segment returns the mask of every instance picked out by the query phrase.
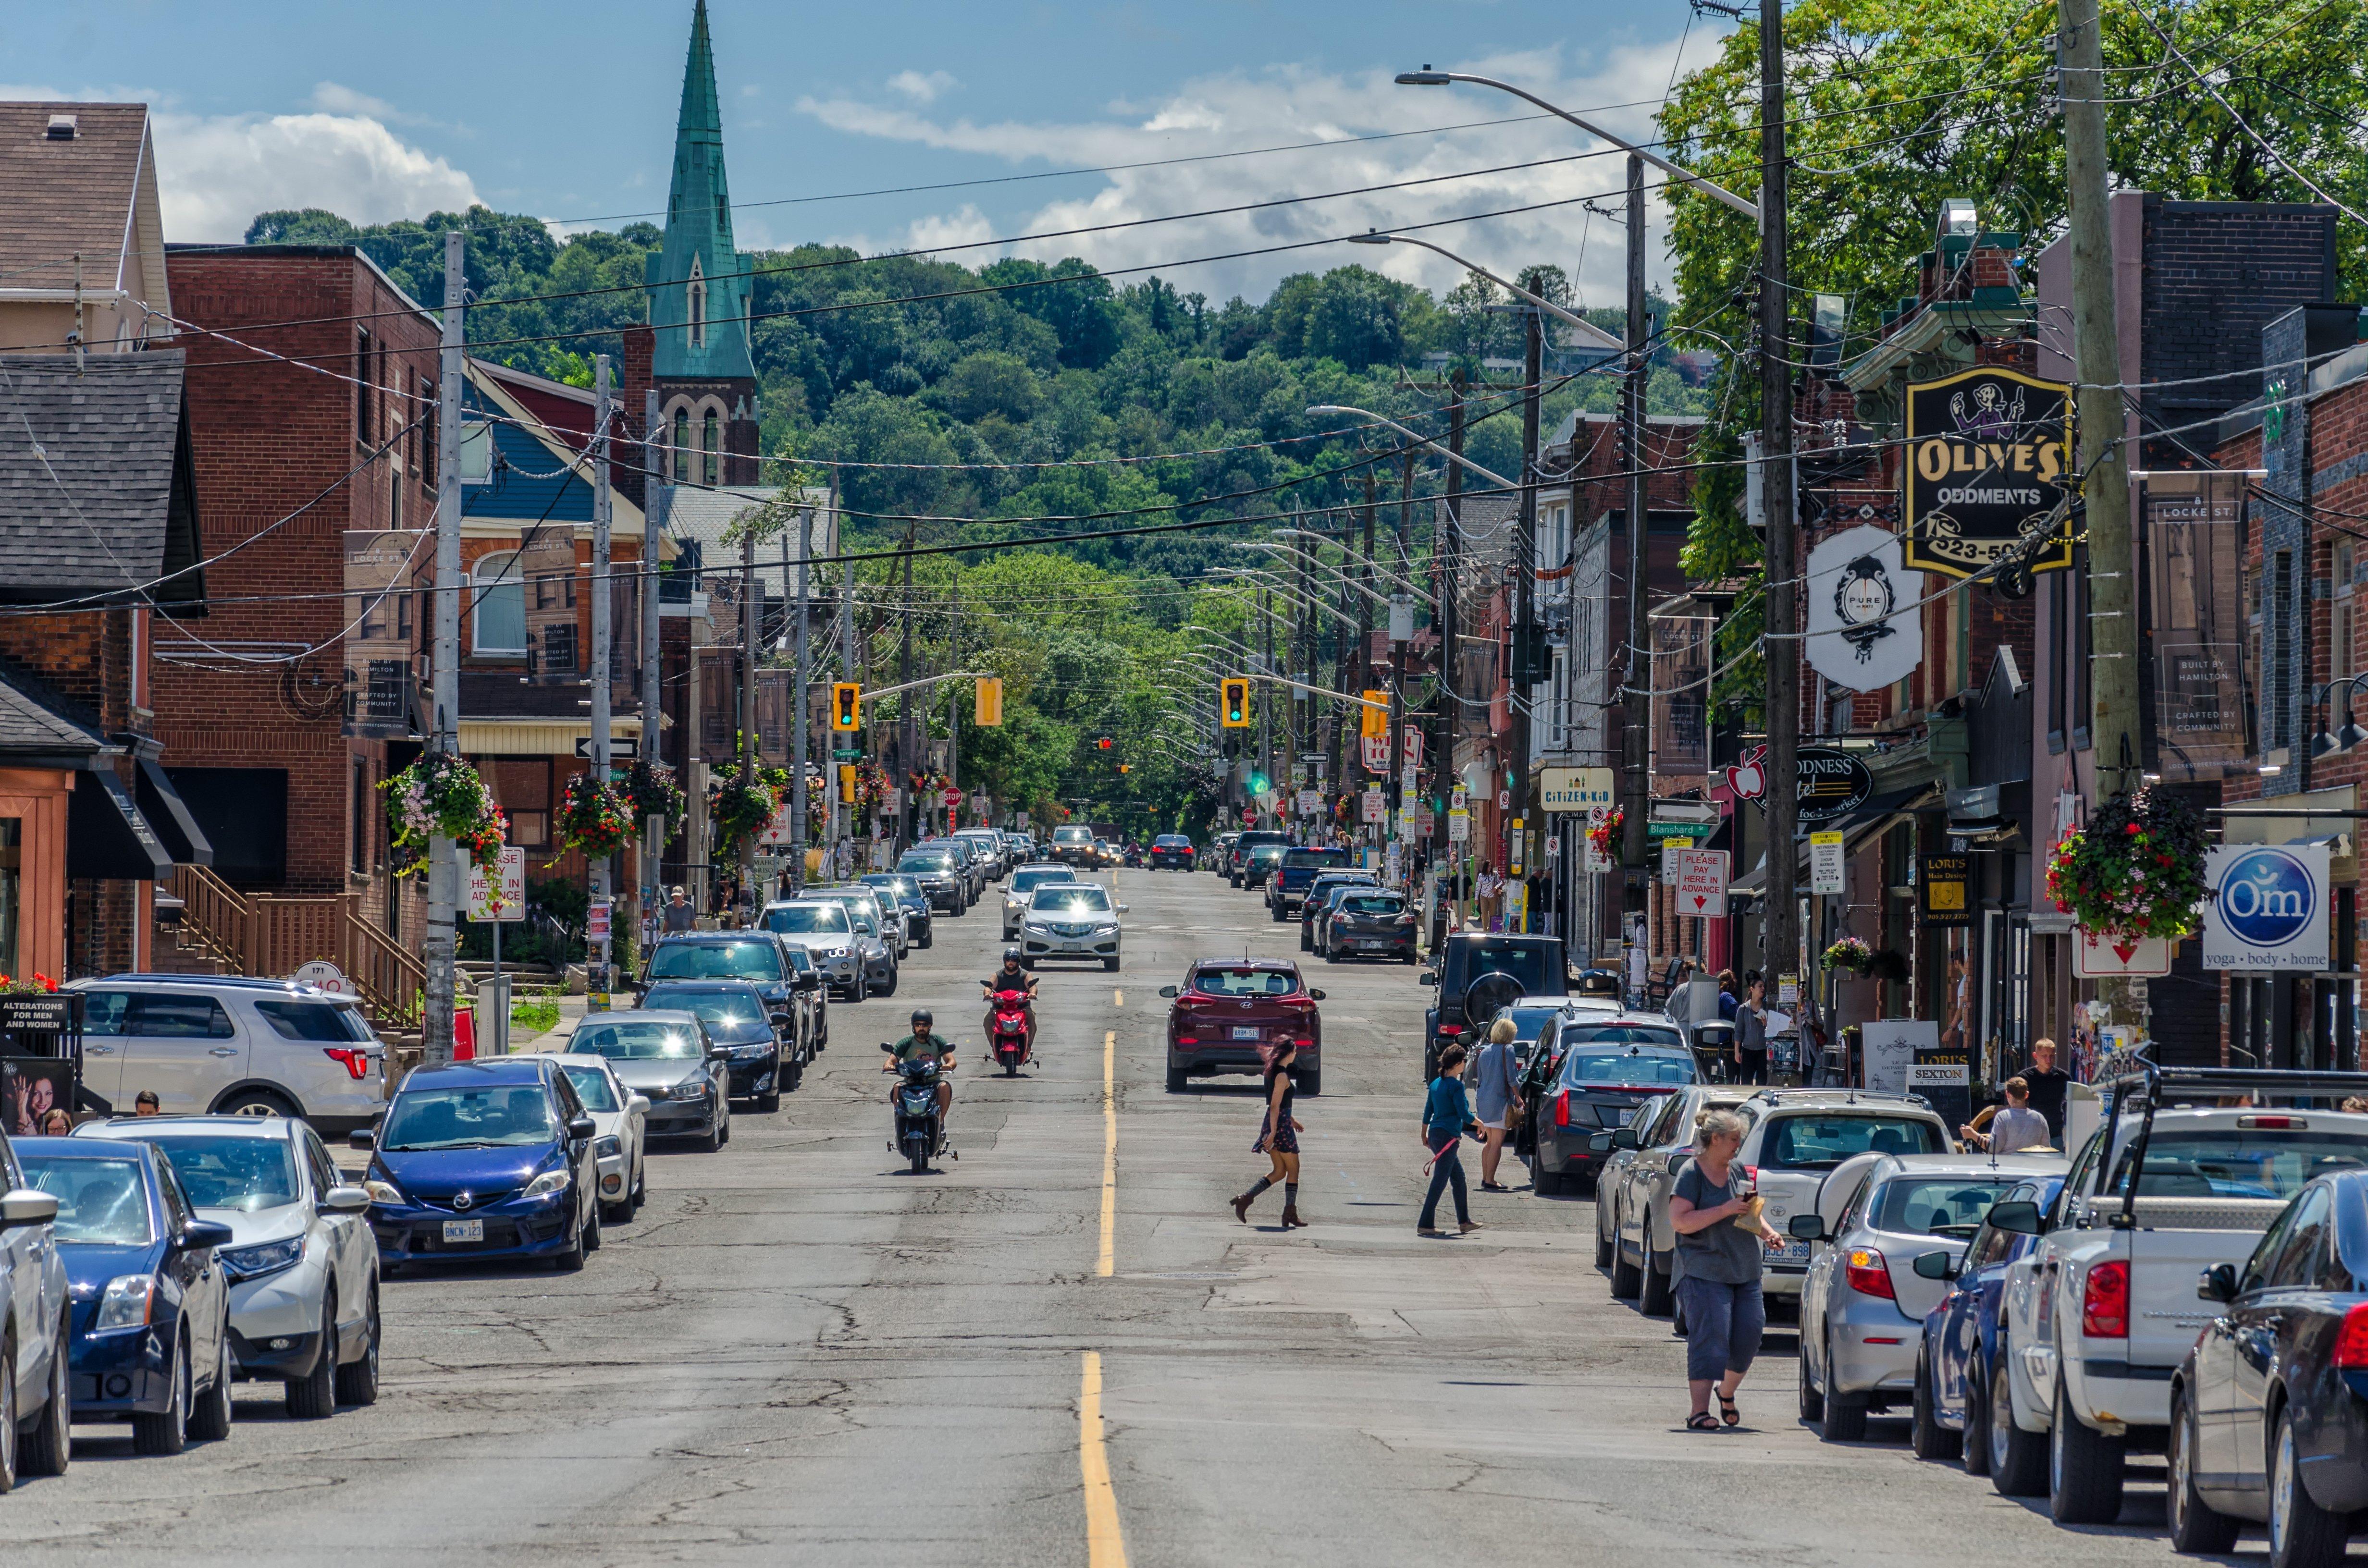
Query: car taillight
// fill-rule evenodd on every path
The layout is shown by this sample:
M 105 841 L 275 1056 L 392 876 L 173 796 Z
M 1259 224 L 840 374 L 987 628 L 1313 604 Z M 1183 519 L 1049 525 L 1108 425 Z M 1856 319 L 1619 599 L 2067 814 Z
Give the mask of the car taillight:
M 1443 1025 L 1439 1027 L 1437 1033 L 1442 1036 L 1451 1038 L 1458 1036 L 1463 1032 L 1461 1025 Z
M 2129 1293 L 2128 1265 L 2125 1261 L 2109 1260 L 2094 1265 L 2084 1279 L 2081 1308 L 2082 1333 L 2086 1337 L 2127 1338 L 2129 1328 Z
M 1555 1097 L 1555 1122 L 1557 1127 L 1567 1128 L 1570 1124 L 1569 1092 L 1566 1088 L 1558 1092 Z
M 367 1051 L 352 1048 L 324 1048 L 324 1055 L 345 1065 L 351 1080 L 359 1081 L 365 1078 L 369 1069 L 370 1058 Z
M 1873 1297 L 1896 1300 L 1896 1292 L 1884 1254 L 1873 1248 L 1854 1248 L 1848 1255 L 1846 1282 L 1852 1290 Z
M 2348 1311 L 2340 1326 L 2333 1353 L 2333 1365 L 2338 1371 L 2368 1370 L 2368 1302 L 2353 1306 Z

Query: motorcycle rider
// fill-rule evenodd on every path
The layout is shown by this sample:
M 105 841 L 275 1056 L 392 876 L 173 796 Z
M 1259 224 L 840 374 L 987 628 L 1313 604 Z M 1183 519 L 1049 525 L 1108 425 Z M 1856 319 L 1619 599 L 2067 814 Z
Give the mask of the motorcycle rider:
M 1022 950 L 1014 945 L 1004 949 L 1002 969 L 982 983 L 983 994 L 989 1005 L 984 1022 L 985 1037 L 991 1041 L 994 1037 L 995 1013 L 993 999 L 996 993 L 1004 991 L 1023 992 L 1027 998 L 1024 1007 L 1028 1041 L 1031 1051 L 1036 1034 L 1035 997 L 1038 979 L 1022 968 Z
M 949 1118 L 951 1095 L 950 1074 L 956 1065 L 954 1044 L 933 1032 L 933 1014 L 928 1008 L 916 1008 L 910 1016 L 911 1034 L 890 1046 L 882 1070 L 893 1073 L 908 1061 L 917 1057 L 935 1057 L 940 1071 L 937 1090 L 940 1119 Z

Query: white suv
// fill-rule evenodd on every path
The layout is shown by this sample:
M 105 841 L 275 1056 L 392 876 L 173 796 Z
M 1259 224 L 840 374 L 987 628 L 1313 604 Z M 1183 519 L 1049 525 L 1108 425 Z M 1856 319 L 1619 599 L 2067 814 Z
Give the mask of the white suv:
M 74 982 L 66 988 L 85 995 L 84 1089 L 108 1108 L 128 1114 L 141 1091 L 154 1091 L 163 1113 L 301 1117 L 335 1134 L 366 1126 L 385 1108 L 387 1053 L 355 999 L 288 981 L 170 974 L 123 974 Z

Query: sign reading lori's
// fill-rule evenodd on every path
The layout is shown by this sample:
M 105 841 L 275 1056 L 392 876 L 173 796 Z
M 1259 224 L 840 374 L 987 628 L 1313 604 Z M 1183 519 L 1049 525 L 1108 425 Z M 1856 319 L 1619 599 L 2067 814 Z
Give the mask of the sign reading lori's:
M 1965 578 L 1976 575 L 2050 518 L 2071 487 L 2072 457 L 2069 388 L 1998 367 L 1984 367 L 1907 388 L 1906 567 Z M 2032 571 L 2063 569 L 2071 563 L 2070 532 L 2058 523 L 2055 537 L 2029 564 Z

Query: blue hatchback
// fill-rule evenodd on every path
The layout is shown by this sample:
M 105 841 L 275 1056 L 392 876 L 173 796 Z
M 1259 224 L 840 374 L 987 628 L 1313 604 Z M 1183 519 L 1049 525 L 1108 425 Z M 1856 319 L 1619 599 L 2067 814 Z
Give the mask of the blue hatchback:
M 2007 1488 L 2025 1485 L 2045 1449 L 2045 1435 L 2022 1432 L 2009 1421 L 2004 1431 L 1993 1431 L 1987 1416 L 1991 1394 L 2004 1372 L 2004 1288 L 2009 1267 L 2036 1244 L 2037 1238 L 1998 1229 L 1986 1221 L 1975 1231 L 1952 1277 L 1952 1290 L 1924 1320 L 1918 1360 L 1913 1440 L 1918 1458 L 1940 1460 L 1961 1457 L 1968 1473 L 1991 1476 L 2008 1495 L 2024 1494 Z M 2062 1176 L 2051 1176 L 2022 1182 L 2000 1194 L 2000 1201 L 2030 1201 L 2045 1210 L 2062 1187 Z
M 54 1233 L 69 1282 L 69 1369 L 74 1421 L 131 1420 L 139 1453 L 178 1454 L 191 1437 L 211 1440 L 227 1436 L 232 1423 L 233 1344 L 229 1329 L 229 1282 L 215 1252 L 234 1239 L 229 1226 L 198 1218 L 169 1162 L 148 1143 L 42 1137 L 16 1140 L 14 1147 L 31 1186 L 59 1200 Z
M 549 1056 L 526 1055 L 415 1069 L 405 1079 L 375 1131 L 352 1133 L 353 1147 L 374 1150 L 364 1185 L 372 1199 L 370 1219 L 384 1266 L 478 1259 L 550 1258 L 562 1269 L 575 1269 L 599 1244 L 595 1124 L 563 1071 Z

